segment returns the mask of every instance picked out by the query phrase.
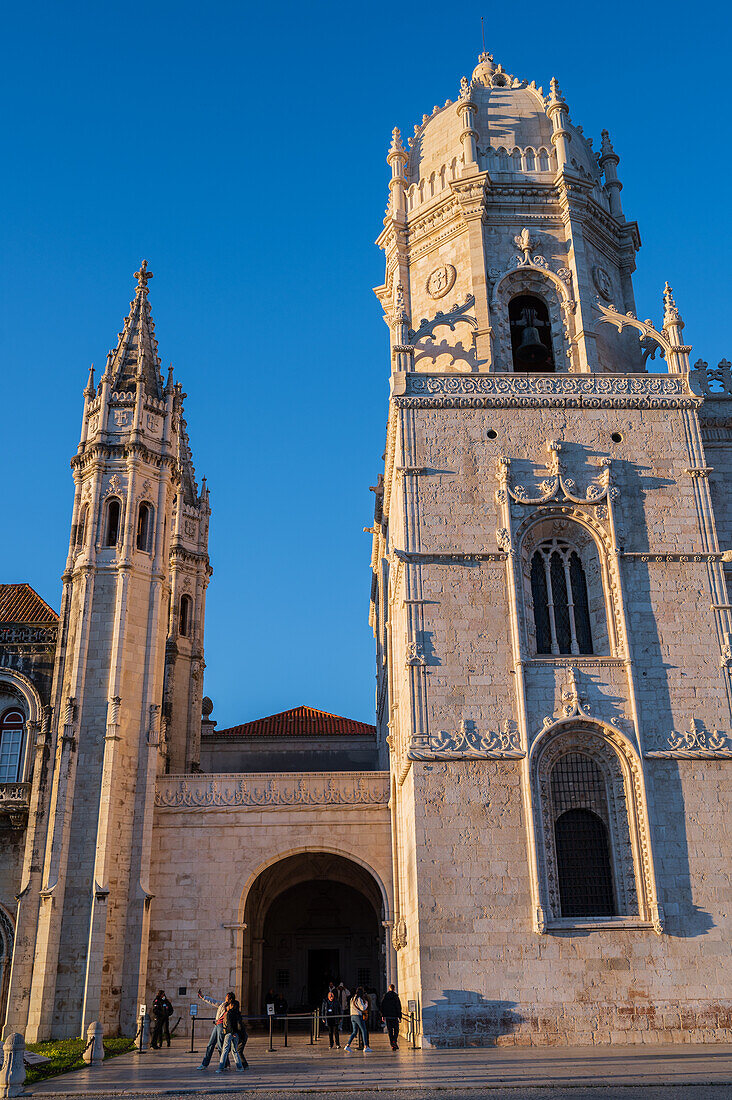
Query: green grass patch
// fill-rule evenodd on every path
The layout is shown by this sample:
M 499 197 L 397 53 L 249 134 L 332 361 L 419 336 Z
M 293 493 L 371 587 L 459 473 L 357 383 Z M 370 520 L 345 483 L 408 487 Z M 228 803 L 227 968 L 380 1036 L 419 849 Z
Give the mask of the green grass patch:
M 87 1041 L 80 1039 L 67 1039 L 28 1044 L 27 1051 L 48 1057 L 50 1061 L 34 1067 L 26 1067 L 26 1082 L 30 1084 L 46 1078 L 52 1077 L 82 1068 L 86 1065 L 82 1057 Z M 135 1047 L 134 1039 L 125 1038 L 104 1039 L 105 1059 L 126 1053 Z

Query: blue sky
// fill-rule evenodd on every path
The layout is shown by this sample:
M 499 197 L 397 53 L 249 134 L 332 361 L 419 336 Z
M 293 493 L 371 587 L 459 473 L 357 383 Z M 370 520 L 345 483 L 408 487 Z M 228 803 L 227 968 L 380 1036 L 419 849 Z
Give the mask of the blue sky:
M 725 298 L 730 162 L 727 74 L 728 8 L 711 4 L 692 22 L 687 5 L 657 2 L 549 10 L 546 4 L 397 4 L 149 2 L 144 5 L 78 2 L 14 5 L 4 13 L 3 115 L 4 153 L 0 311 L 6 535 L 0 549 L 0 580 L 30 582 L 57 609 L 73 498 L 68 460 L 76 449 L 88 363 L 103 364 L 129 306 L 134 272 L 143 256 L 152 268 L 151 300 L 163 363 L 172 361 L 188 395 L 187 418 L 197 471 L 208 476 L 213 509 L 210 550 L 215 571 L 207 599 L 206 686 L 221 727 L 302 703 L 365 720 L 373 720 L 374 646 L 367 623 L 372 493 L 383 451 L 389 364 L 387 334 L 372 288 L 383 280 L 382 257 L 374 245 L 387 199 L 386 149 L 395 123 L 407 134 L 432 106 L 453 98 L 480 51 L 480 15 L 485 13 L 487 46 L 510 73 L 546 85 L 557 74 L 575 120 L 598 145 L 600 128 L 608 127 L 619 155 L 625 213 L 639 221 L 643 242 L 635 284 L 639 315 L 659 320 L 663 281 L 672 282 L 695 358 L 732 357 Z

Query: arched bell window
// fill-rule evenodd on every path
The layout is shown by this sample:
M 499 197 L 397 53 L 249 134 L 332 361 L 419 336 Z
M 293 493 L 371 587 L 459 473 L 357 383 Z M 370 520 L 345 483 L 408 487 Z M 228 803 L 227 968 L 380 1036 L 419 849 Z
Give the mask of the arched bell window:
M 17 782 L 21 757 L 25 724 L 24 716 L 20 710 L 13 708 L 5 711 L 0 720 L 0 782 L 10 783 Z
M 113 547 L 118 544 L 120 531 L 121 508 L 120 501 L 116 498 L 112 498 L 107 502 L 104 535 L 104 545 L 107 547 Z
M 138 550 L 149 552 L 152 544 L 153 508 L 149 503 L 143 502 L 139 505 L 138 514 L 136 545 Z
M 514 372 L 553 372 L 555 368 L 551 334 L 551 325 L 546 304 L 537 296 L 522 294 L 512 299 L 509 304 L 509 317 L 513 365 Z
M 187 594 L 183 594 L 180 599 L 179 620 L 179 636 L 186 637 L 190 636 L 192 623 L 192 602 L 191 597 Z
M 593 646 L 586 576 L 582 561 L 576 549 L 563 539 L 551 538 L 543 541 L 532 555 L 530 575 L 536 637 L 536 653 L 541 655 L 593 654 Z
M 611 846 L 609 830 L 609 803 L 606 778 L 598 764 L 591 757 L 580 752 L 571 752 L 559 758 L 551 772 L 551 794 L 559 896 L 562 918 L 616 916 L 617 908 L 613 878 Z

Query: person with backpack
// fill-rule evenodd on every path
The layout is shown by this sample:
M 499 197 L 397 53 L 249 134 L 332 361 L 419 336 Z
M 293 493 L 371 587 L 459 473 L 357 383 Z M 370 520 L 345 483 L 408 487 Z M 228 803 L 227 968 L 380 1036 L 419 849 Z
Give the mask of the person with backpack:
M 322 1012 L 324 1019 L 328 1026 L 329 1042 L 330 1050 L 335 1046 L 340 1049 L 339 1027 L 341 1014 L 339 1002 L 335 992 L 335 988 L 333 986 L 327 993 L 323 1003 Z
M 352 1027 L 350 1037 L 344 1049 L 345 1053 L 352 1053 L 351 1044 L 354 1038 L 358 1035 L 362 1038 L 364 1045 L 364 1053 L 369 1053 L 373 1051 L 369 1044 L 364 1015 L 368 1013 L 369 1004 L 362 987 L 359 986 L 351 1000 L 350 1007 L 351 1023 Z
M 230 1004 L 224 1019 L 224 1041 L 218 1066 L 215 1072 L 219 1074 L 223 1073 L 230 1053 L 235 1059 L 237 1072 L 243 1072 L 248 1066 L 248 1062 L 240 1054 L 240 1047 L 242 1051 L 247 1038 L 243 1019 L 238 1001 L 234 999 Z
M 398 1050 L 398 1040 L 400 1024 L 402 1013 L 402 1007 L 400 999 L 395 989 L 395 985 L 391 984 L 387 992 L 381 1002 L 381 1012 L 386 1025 L 392 1050 L 394 1051 Z
M 150 1045 L 152 1049 L 160 1049 L 164 1038 L 167 1042 L 168 1049 L 170 1045 L 170 1039 L 169 1020 L 174 1010 L 172 1005 L 161 988 L 153 1002 L 152 1009 L 154 1024 Z

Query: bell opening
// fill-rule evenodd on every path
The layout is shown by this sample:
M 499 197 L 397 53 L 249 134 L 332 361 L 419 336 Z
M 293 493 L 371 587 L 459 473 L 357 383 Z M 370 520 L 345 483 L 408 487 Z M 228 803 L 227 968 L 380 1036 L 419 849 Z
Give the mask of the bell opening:
M 513 370 L 517 372 L 553 372 L 555 368 L 551 337 L 551 327 L 547 307 L 541 299 L 530 295 L 521 295 L 511 300 L 509 307 L 509 311 L 513 364 Z

